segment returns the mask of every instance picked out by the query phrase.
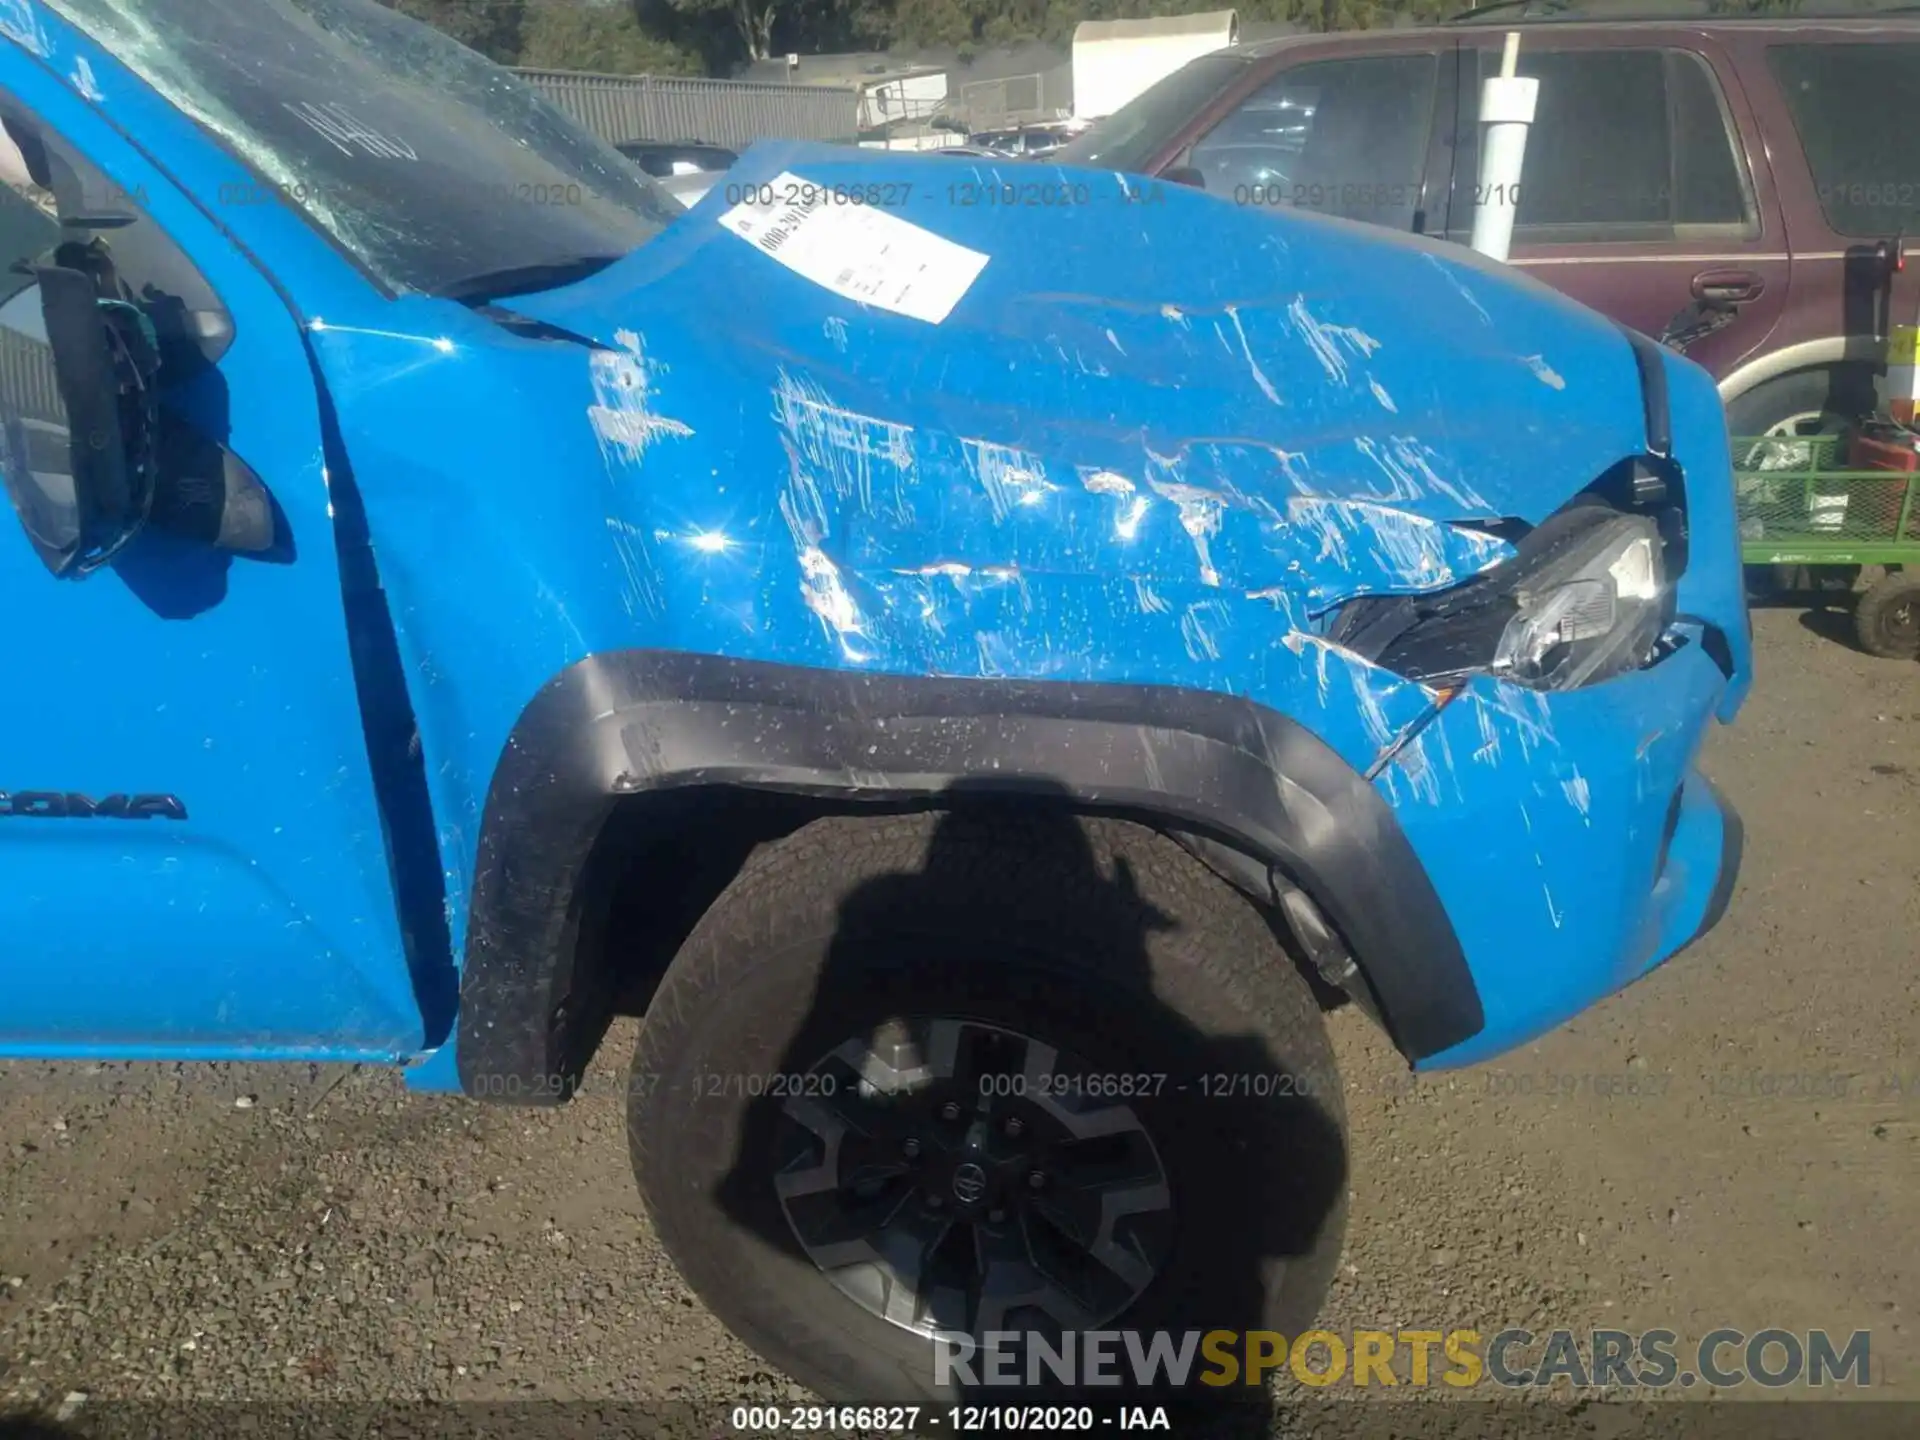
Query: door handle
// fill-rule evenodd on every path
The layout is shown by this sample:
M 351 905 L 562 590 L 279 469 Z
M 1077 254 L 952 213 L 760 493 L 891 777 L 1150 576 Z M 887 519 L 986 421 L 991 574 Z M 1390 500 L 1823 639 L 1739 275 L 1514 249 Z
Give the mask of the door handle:
M 1760 275 L 1752 271 L 1728 269 L 1714 269 L 1695 274 L 1691 283 L 1691 293 L 1696 300 L 1724 303 L 1743 303 L 1757 298 L 1764 292 L 1765 282 Z

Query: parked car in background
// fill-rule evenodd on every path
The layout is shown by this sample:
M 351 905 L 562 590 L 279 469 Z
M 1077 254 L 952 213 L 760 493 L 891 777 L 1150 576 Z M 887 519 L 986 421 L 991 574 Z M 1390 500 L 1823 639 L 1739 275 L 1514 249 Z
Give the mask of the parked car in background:
M 1160 174 L 1249 206 L 1309 210 L 1467 243 L 1477 199 L 1479 82 L 1497 70 L 1504 31 L 1521 31 L 1520 73 L 1541 79 L 1539 109 L 1529 135 L 1510 263 L 1596 309 L 1656 337 L 1668 333 L 1715 376 L 1735 434 L 1810 433 L 1877 406 L 1889 294 L 1894 324 L 1920 313 L 1920 273 L 1890 274 L 1879 245 L 1920 226 L 1920 153 L 1890 108 L 1920 90 L 1920 17 L 1810 0 L 1790 19 L 1714 14 L 1709 0 L 1561 0 L 1486 6 L 1437 28 L 1291 37 L 1217 52 L 1190 63 L 1051 158 L 1061 163 Z
M 975 132 L 969 135 L 967 144 L 1000 155 L 1015 158 L 1035 158 L 1052 154 L 1087 130 L 1087 124 L 1063 121 Z
M 737 162 L 739 153 L 729 148 L 702 142 L 663 142 L 647 140 L 631 140 L 617 143 L 614 148 L 660 182 L 661 187 L 688 209 L 697 204 L 719 177 Z

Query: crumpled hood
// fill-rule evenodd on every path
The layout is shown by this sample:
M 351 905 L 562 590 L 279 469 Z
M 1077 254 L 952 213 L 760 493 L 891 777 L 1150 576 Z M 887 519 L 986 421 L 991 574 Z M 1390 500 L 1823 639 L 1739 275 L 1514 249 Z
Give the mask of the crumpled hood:
M 1145 685 L 1239 696 L 1302 723 L 1398 803 L 1442 805 L 1506 752 L 1561 778 L 1548 697 L 1483 679 L 1450 703 L 1486 727 L 1472 757 L 1422 749 L 1441 697 L 1326 640 L 1325 612 L 1348 595 L 1444 587 L 1508 554 L 1506 542 L 1457 523 L 1507 515 L 1536 522 L 1646 441 L 1638 373 L 1626 338 L 1602 318 L 1470 254 L 1313 217 L 1260 215 L 1185 189 L 1053 168 L 788 146 L 756 149 L 704 201 L 639 251 L 576 286 L 500 302 L 560 334 L 421 295 L 334 315 L 308 329 L 359 487 L 430 757 L 437 812 L 477 827 L 496 759 L 528 696 L 582 656 L 639 648 L 798 667 L 1084 685 Z M 1677 356 L 1667 362 L 1677 452 L 1711 471 L 1689 490 L 1693 556 L 1681 608 L 1743 627 L 1724 426 L 1710 378 Z M 875 202 L 866 221 L 763 249 L 721 223 L 740 199 L 790 172 Z M 897 226 L 877 298 L 936 318 L 920 318 L 836 293 L 872 261 L 874 215 Z M 456 876 L 471 856 L 453 833 L 442 847 Z M 943 272 L 947 243 L 981 258 Z
M 1313 612 L 1356 593 L 1445 587 L 1508 554 L 1505 543 L 1446 522 L 1516 517 L 1535 523 L 1645 441 L 1639 381 L 1626 339 L 1608 320 L 1461 248 L 1295 212 L 1259 213 L 1189 189 L 1105 172 L 780 144 L 754 147 L 694 211 L 649 245 L 579 285 L 501 302 L 509 309 L 597 341 L 595 423 L 604 445 L 653 467 L 694 463 L 770 491 L 798 545 L 860 570 L 985 566 L 1173 578 L 1245 592 L 1278 588 Z M 874 274 L 922 315 L 952 302 L 932 320 L 836 293 Z M 784 224 L 778 244 L 745 239 L 725 222 L 741 199 L 770 201 L 757 233 Z M 676 434 L 700 436 L 696 454 L 656 443 Z

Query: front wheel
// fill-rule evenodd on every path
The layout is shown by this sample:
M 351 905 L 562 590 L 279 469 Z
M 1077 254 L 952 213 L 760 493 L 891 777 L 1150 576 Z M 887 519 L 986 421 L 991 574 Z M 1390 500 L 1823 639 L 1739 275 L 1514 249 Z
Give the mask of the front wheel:
M 1311 993 L 1261 915 L 1169 838 L 1131 823 L 1051 812 L 993 810 L 820 820 L 760 852 L 695 928 L 653 999 L 636 1054 L 628 1124 L 636 1176 L 662 1241 L 694 1289 L 724 1323 L 775 1365 L 830 1401 L 916 1404 L 1003 1397 L 1086 1378 L 1071 1338 L 1109 1329 L 1171 1332 L 1167 1367 L 1121 1377 L 1126 1388 L 1165 1389 L 1184 1344 L 1190 1386 L 1206 1364 L 1185 1336 L 1219 1329 L 1297 1334 L 1316 1314 L 1339 1256 L 1346 1197 L 1344 1109 L 1323 1020 Z M 1105 1372 L 1132 1370 L 1124 1345 Z

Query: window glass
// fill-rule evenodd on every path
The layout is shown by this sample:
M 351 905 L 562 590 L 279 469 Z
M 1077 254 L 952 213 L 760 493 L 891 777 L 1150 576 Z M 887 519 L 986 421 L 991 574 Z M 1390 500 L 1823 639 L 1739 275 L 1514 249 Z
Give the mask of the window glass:
M 1058 164 L 1125 171 L 1139 171 L 1175 140 L 1181 131 L 1223 91 L 1245 75 L 1245 56 L 1222 52 L 1196 59 L 1157 83 L 1052 156 Z
M 233 333 L 230 318 L 193 263 L 144 211 L 145 195 L 124 191 L 62 138 L 46 130 L 32 113 L 0 94 L 0 475 L 21 521 L 35 542 L 56 553 L 70 549 L 81 531 L 69 456 L 68 418 L 47 336 L 35 266 L 57 265 L 92 272 L 103 298 L 133 303 L 151 324 L 160 350 L 162 386 L 187 380 L 221 355 Z
M 26 124 L 11 116 L 0 118 L 0 471 L 17 516 L 35 543 L 60 552 L 77 544 L 82 524 L 71 468 L 68 424 L 41 309 L 39 285 L 26 266 L 51 262 L 62 235 L 48 155 Z
M 1826 218 L 1834 231 L 1850 237 L 1885 238 L 1914 230 L 1920 222 L 1920 155 L 1897 118 L 1899 98 L 1920 92 L 1920 43 L 1776 46 L 1769 50 L 1769 62 L 1792 115 Z
M 1678 225 L 1746 225 L 1752 216 L 1731 126 L 1711 71 L 1697 56 L 1670 51 L 1666 58 L 1673 122 L 1674 222 Z
M 252 167 L 261 184 L 207 199 L 234 205 L 285 199 L 374 275 L 395 289 L 495 295 L 526 287 L 534 272 L 588 269 L 617 259 L 653 237 L 685 212 L 635 166 L 575 125 L 518 78 L 434 30 L 368 0 L 52 0 L 55 7 Z
M 1208 192 L 1245 204 L 1295 207 L 1402 229 L 1411 228 L 1420 201 L 1437 73 L 1437 57 L 1431 53 L 1314 62 L 1288 70 L 1251 95 L 1192 148 L 1188 164 L 1202 173 Z
M 1518 72 L 1541 81 L 1535 119 L 1529 131 L 1514 236 L 1521 243 L 1643 242 L 1675 239 L 1681 228 L 1711 228 L 1744 238 L 1758 231 L 1726 111 L 1712 73 L 1698 55 L 1655 49 L 1521 51 Z M 1463 240 L 1470 234 L 1475 206 L 1482 198 L 1477 155 L 1479 85 L 1462 95 L 1462 135 L 1448 235 Z M 1499 53 L 1480 51 L 1481 79 L 1497 72 Z

